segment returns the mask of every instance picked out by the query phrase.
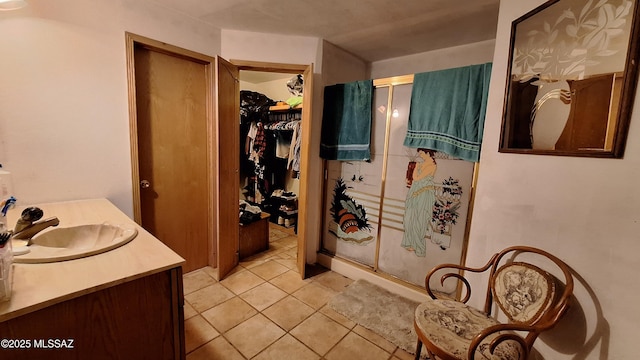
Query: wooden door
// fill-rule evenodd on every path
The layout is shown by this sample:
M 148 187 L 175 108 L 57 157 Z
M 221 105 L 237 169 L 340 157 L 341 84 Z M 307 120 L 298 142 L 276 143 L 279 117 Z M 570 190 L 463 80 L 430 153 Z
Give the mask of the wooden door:
M 216 125 L 218 133 L 218 152 L 217 156 L 218 162 L 216 178 L 218 229 L 217 237 L 218 273 L 219 279 L 223 279 L 239 262 L 239 148 L 240 144 L 239 125 L 240 118 L 239 93 L 239 71 L 238 67 L 217 56 L 215 69 L 216 89 Z
M 207 77 L 206 64 L 175 54 L 148 48 L 136 44 L 134 48 L 137 121 L 138 164 L 140 184 L 140 220 L 142 226 L 186 260 L 183 272 L 188 272 L 208 265 L 209 224 L 209 192 L 207 132 Z

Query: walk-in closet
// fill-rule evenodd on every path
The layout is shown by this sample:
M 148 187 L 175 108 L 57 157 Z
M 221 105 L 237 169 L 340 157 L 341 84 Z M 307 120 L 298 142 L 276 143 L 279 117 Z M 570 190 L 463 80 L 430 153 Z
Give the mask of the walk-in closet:
M 240 185 L 239 193 L 240 205 L 240 260 L 249 259 L 264 251 L 286 250 L 295 261 L 297 248 L 290 245 L 296 244 L 298 213 L 298 197 L 300 186 L 300 159 L 303 88 L 303 76 L 298 74 L 242 70 L 240 74 Z

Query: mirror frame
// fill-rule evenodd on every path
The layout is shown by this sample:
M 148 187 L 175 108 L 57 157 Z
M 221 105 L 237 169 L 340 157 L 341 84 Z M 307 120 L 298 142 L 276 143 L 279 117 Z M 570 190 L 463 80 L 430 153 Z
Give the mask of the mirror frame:
M 513 76 L 512 69 L 514 58 L 515 42 L 518 25 L 542 11 L 552 6 L 561 7 L 565 1 L 559 0 L 549 0 L 541 5 L 522 16 L 512 22 L 507 76 L 499 148 L 500 153 L 512 153 L 569 156 L 614 158 L 622 158 L 624 153 L 638 78 L 638 62 L 640 58 L 640 7 L 639 0 L 632 0 L 632 9 L 630 10 L 631 24 L 620 97 L 617 109 L 617 118 L 616 127 L 613 131 L 613 140 L 610 149 L 582 149 L 576 150 L 534 149 L 513 147 L 514 140 L 510 138 L 511 127 L 517 123 L 517 118 L 510 115 L 512 91 L 511 85 Z M 529 126 L 532 129 L 532 121 L 528 120 Z M 616 109 L 611 107 L 609 112 Z

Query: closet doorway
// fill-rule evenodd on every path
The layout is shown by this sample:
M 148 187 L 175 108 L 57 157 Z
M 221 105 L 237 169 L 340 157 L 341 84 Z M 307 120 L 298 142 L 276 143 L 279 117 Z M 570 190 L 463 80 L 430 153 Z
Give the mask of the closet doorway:
M 304 81 L 302 74 L 296 74 L 245 70 L 240 72 L 240 199 L 241 207 L 239 244 L 240 248 L 240 260 L 252 258 L 268 249 L 269 253 L 282 252 L 282 257 L 297 259 L 297 241 L 298 199 L 299 189 L 302 106 Z M 295 247 L 289 248 L 293 242 Z
M 240 160 L 246 144 L 244 139 L 240 139 L 240 121 L 227 122 L 228 113 L 233 111 L 237 120 L 240 113 L 240 88 L 241 78 L 240 73 L 270 73 L 289 78 L 301 74 L 303 79 L 303 94 L 300 115 L 300 136 L 301 140 L 300 155 L 299 184 L 297 188 L 297 254 L 296 258 L 298 271 L 303 279 L 306 260 L 305 241 L 305 229 L 307 186 L 306 178 L 308 171 L 309 150 L 308 146 L 310 138 L 313 70 L 312 65 L 302 65 L 270 63 L 236 60 L 223 63 L 217 70 L 218 80 L 233 75 L 236 81 L 236 86 L 218 86 L 217 91 L 218 113 L 219 111 L 218 128 L 220 132 L 220 152 L 224 151 L 227 156 L 219 155 L 221 168 L 233 158 L 236 166 L 235 176 L 229 172 L 229 176 L 219 176 L 218 193 L 220 207 L 224 203 L 231 205 L 235 201 L 235 207 L 243 197 L 240 189 L 246 187 L 247 183 L 240 184 Z M 238 216 L 219 222 L 218 273 L 221 280 L 238 264 L 238 236 L 226 236 L 236 231 L 240 227 Z M 229 142 L 227 147 L 222 147 L 222 141 L 225 136 L 229 138 L 233 137 L 237 139 Z M 231 109 L 232 104 L 236 107 L 235 111 Z M 276 225 L 279 218 L 274 217 Z M 222 130 L 223 123 L 226 130 Z M 230 133 L 232 126 L 234 133 Z M 289 220 L 289 227 L 293 226 Z M 235 247 L 235 253 L 231 250 Z

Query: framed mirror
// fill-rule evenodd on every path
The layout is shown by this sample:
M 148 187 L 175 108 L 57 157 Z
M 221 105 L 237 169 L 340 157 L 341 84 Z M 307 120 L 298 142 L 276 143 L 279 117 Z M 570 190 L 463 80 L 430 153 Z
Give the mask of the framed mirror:
M 518 153 L 573 156 L 622 157 L 625 145 L 637 82 L 640 38 L 638 0 L 551 0 L 517 19 L 512 24 L 508 74 L 499 151 L 507 153 Z

